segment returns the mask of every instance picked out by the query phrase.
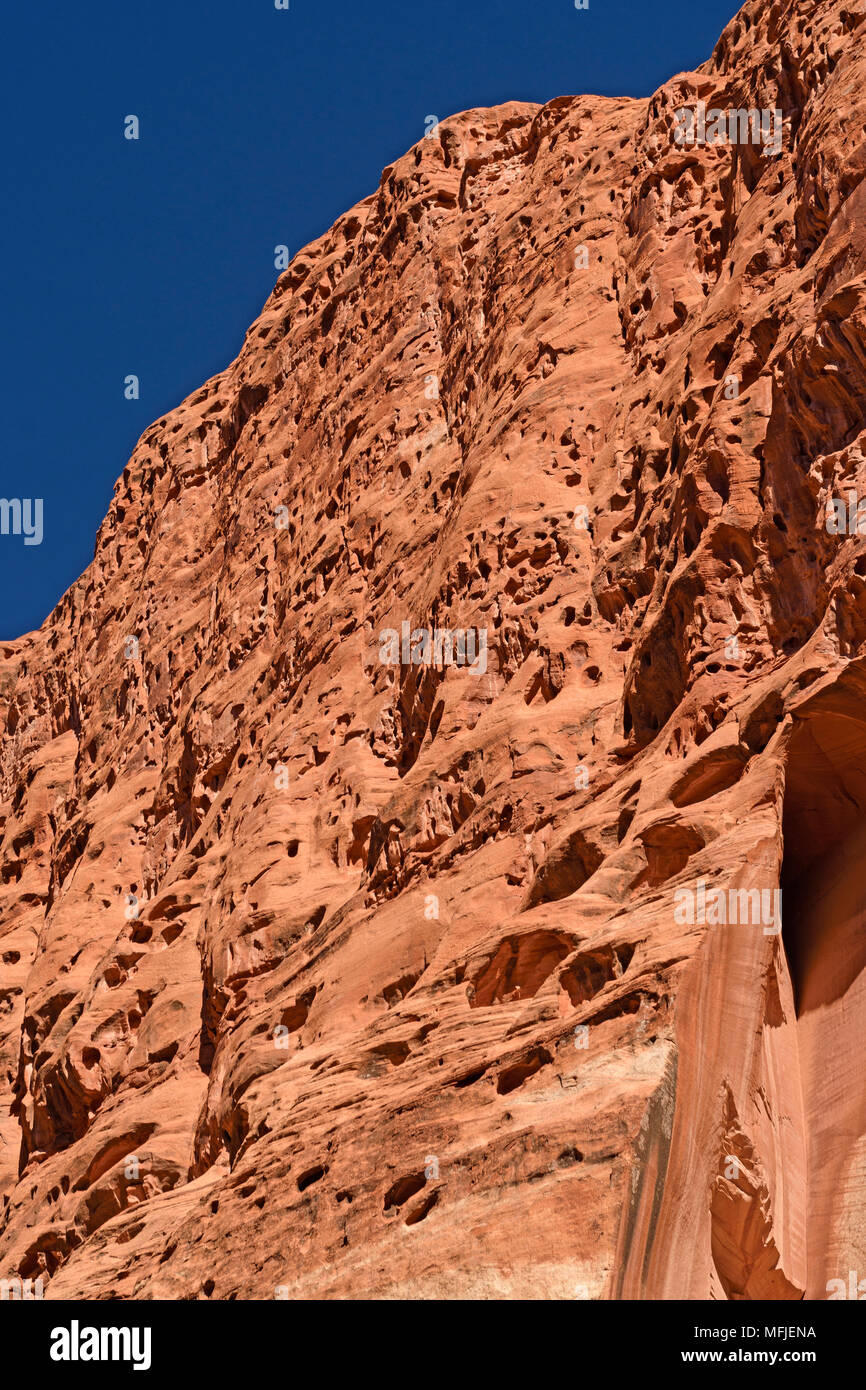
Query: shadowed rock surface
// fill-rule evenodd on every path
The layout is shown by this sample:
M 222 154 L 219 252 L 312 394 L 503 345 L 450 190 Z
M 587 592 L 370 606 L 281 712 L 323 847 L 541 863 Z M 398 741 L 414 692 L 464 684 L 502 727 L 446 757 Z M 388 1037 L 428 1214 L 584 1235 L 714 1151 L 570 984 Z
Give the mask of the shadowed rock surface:
M 292 261 L 230 367 L 144 434 L 118 484 L 90 566 L 38 632 L 0 646 L 0 1278 L 45 1276 L 47 1298 L 575 1298 L 825 1298 L 828 1280 L 866 1269 L 866 1089 L 860 1057 L 866 1008 L 866 539 L 825 529 L 828 501 L 866 493 L 866 20 L 862 4 L 747 3 L 702 69 L 674 77 L 649 100 L 564 96 L 541 108 L 519 103 L 454 116 L 383 173 L 380 188 Z M 676 144 L 676 110 L 781 108 L 782 146 Z M 487 633 L 477 668 L 382 663 L 380 634 L 403 625 Z M 681 920 L 677 892 L 783 889 L 785 925 Z

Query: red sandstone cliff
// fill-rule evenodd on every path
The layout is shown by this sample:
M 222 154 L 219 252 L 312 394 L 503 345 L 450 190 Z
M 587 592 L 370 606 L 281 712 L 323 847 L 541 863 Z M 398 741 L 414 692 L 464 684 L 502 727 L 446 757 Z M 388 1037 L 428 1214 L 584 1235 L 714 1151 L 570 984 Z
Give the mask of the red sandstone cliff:
M 0 1195 L 0 1276 L 45 1277 L 47 1298 L 288 1297 L 826 1298 L 828 1281 L 866 1270 L 866 1092 L 860 1059 L 866 1002 L 866 540 L 825 528 L 828 501 L 866 492 L 866 24 L 863 4 L 749 1 L 701 70 L 676 76 L 649 100 L 562 97 L 541 108 L 516 103 L 450 118 L 383 174 L 379 189 L 293 260 L 230 367 L 143 436 L 119 482 L 90 567 L 39 631 L 0 649 Z M 705 107 L 782 110 L 782 149 L 676 143 L 677 110 Z M 476 667 L 382 662 L 383 633 L 403 625 L 486 634 Z M 784 929 L 677 910 L 704 883 L 707 893 L 783 888 Z

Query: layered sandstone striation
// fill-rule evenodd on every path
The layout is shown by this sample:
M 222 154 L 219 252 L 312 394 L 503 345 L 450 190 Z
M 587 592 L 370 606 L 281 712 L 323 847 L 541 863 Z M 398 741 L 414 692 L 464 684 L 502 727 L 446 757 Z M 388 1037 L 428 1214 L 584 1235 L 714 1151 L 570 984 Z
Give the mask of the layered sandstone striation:
M 866 1010 L 866 547 L 862 536 L 826 530 L 827 502 L 866 492 L 866 30 L 863 4 L 750 0 L 700 70 L 675 76 L 649 100 L 562 97 L 541 108 L 515 103 L 450 118 L 383 173 L 379 189 L 292 261 L 228 369 L 144 434 L 119 481 L 90 566 L 39 631 L 0 647 L 0 1196 L 0 1277 L 45 1278 L 47 1298 L 826 1298 L 828 1281 L 866 1270 L 866 1096 L 860 1054 Z M 779 153 L 751 144 L 677 144 L 676 111 L 697 105 L 782 111 Z M 382 660 L 382 633 L 403 625 L 485 635 L 475 666 Z M 677 910 L 698 887 L 783 891 L 783 924 Z

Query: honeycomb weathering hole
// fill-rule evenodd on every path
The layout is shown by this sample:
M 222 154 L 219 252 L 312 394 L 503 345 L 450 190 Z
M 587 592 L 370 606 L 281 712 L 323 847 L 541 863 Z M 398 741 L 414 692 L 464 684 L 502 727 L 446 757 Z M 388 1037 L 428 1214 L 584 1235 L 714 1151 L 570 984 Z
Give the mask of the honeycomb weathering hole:
M 565 936 L 554 932 L 540 930 L 522 935 L 509 937 L 502 941 L 492 958 L 483 966 L 473 981 L 474 993 L 469 1000 L 472 1008 L 516 1000 L 532 998 L 562 960 L 573 951 L 575 943 Z

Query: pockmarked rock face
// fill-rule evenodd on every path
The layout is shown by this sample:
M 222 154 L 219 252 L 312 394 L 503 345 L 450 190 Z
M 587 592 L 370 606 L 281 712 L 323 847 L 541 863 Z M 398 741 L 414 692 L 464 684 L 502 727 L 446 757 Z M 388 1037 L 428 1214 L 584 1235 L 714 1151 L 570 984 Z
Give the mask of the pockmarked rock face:
M 89 568 L 38 632 L 1 645 L 0 1278 L 43 1279 L 46 1298 L 848 1298 L 866 1276 L 866 1089 L 861 1058 L 866 1002 L 866 544 L 857 518 L 866 486 L 866 23 L 862 4 L 749 0 L 701 69 L 674 77 L 649 100 L 564 96 L 541 108 L 516 102 L 443 120 L 383 174 L 379 188 L 291 261 L 231 366 L 144 434 L 120 479 Z

